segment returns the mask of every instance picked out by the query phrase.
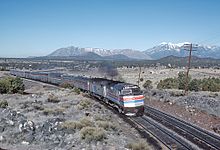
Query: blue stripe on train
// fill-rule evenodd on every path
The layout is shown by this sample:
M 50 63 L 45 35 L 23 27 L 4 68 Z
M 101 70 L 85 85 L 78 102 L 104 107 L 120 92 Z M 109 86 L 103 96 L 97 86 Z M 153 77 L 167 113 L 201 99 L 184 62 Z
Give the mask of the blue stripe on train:
M 143 102 L 144 104 L 144 100 L 136 100 L 132 101 L 125 101 L 124 104 L 134 103 L 138 103 Z

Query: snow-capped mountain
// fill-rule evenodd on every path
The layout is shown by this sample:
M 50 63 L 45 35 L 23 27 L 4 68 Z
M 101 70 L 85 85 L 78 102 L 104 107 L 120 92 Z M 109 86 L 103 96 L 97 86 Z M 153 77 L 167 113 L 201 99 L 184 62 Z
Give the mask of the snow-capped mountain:
M 164 43 L 159 44 L 159 45 L 149 49 L 143 52 L 146 54 L 150 56 L 154 59 L 159 59 L 167 56 L 174 55 L 172 56 L 184 57 L 189 55 L 189 52 L 185 50 L 187 48 L 183 45 L 190 44 L 189 42 L 180 43 L 176 44 L 163 42 Z M 192 55 L 197 56 L 203 58 L 211 57 L 214 58 L 220 59 L 220 47 L 215 46 L 199 45 L 193 45 L 193 50 Z
M 89 52 L 92 52 L 99 55 L 103 57 L 110 56 L 121 56 L 123 55 L 129 57 L 127 58 L 136 59 L 151 59 L 148 55 L 143 53 L 143 52 L 135 50 L 129 49 L 117 49 L 109 50 L 101 48 L 82 48 L 71 46 L 72 47 L 62 48 L 61 48 L 48 55 L 49 56 L 69 56 L 67 57 L 73 56 L 77 56 L 82 55 Z
M 157 46 L 155 46 L 145 51 L 141 51 L 130 49 L 112 49 L 112 50 L 100 48 L 83 48 L 71 46 L 72 47 L 61 48 L 48 55 L 49 56 L 62 57 L 82 56 L 87 54 L 88 53 L 93 53 L 100 57 L 99 58 L 99 59 L 104 58 L 109 58 L 113 59 L 115 58 L 120 59 L 118 58 L 123 58 L 123 60 L 126 60 L 126 58 L 131 59 L 144 59 L 148 60 L 153 59 L 159 59 L 164 57 L 174 55 L 172 56 L 184 57 L 189 55 L 189 51 L 183 50 L 187 48 L 183 45 L 190 44 L 189 42 L 185 42 L 176 44 L 163 42 Z M 206 58 L 208 57 L 220 59 L 220 47 L 216 46 L 198 45 L 193 45 L 193 50 L 192 55 L 195 56 L 202 58 Z

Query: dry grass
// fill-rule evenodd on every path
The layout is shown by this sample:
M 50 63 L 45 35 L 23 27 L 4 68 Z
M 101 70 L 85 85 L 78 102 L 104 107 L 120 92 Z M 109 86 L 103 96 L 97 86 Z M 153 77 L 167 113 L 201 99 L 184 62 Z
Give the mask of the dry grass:
M 91 127 L 86 127 L 82 128 L 80 132 L 82 140 L 83 139 L 84 139 L 89 142 L 92 141 L 100 141 L 104 139 L 105 135 L 104 129 L 103 128 Z
M 49 108 L 44 108 L 43 113 L 45 115 L 60 115 L 64 114 L 65 109 L 63 108 L 57 108 L 53 109 Z
M 63 107 L 61 108 L 67 109 L 71 107 L 71 104 L 65 103 L 64 102 L 61 106 Z
M 79 95 L 81 93 L 80 89 L 76 88 L 75 89 L 74 87 L 73 92 Z
M 78 121 L 66 121 L 62 123 L 62 127 L 65 128 L 74 130 L 72 129 L 81 129 L 85 127 L 92 127 L 93 126 L 93 122 L 89 119 L 91 118 L 85 117 L 80 120 Z
M 145 140 L 141 139 L 139 141 L 132 143 L 128 144 L 128 146 L 127 147 L 132 150 L 151 150 L 151 147 L 147 144 Z
M 80 109 L 81 110 L 89 108 L 91 106 L 91 102 L 88 100 L 81 100 L 77 106 L 79 110 Z
M 34 104 L 36 103 L 32 104 L 34 109 L 39 110 L 44 110 L 43 106 L 39 104 Z
M 97 126 L 102 128 L 106 130 L 111 130 L 109 129 L 116 130 L 117 128 L 118 127 L 114 124 L 108 121 L 97 121 L 96 124 Z
M 47 97 L 47 101 L 52 103 L 56 103 L 60 102 L 59 98 L 53 94 L 49 94 L 48 99 Z
M 62 127 L 68 129 L 73 130 L 77 128 L 77 123 L 79 122 L 73 121 L 66 121 L 62 123 Z

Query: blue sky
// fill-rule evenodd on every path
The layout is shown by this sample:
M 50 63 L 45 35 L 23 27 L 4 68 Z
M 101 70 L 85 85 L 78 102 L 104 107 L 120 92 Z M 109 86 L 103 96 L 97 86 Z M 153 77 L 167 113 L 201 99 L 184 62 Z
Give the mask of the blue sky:
M 87 47 L 95 47 L 111 49 L 116 48 L 130 48 L 138 50 L 145 50 L 154 46 L 162 42 L 171 42 L 175 43 L 188 41 L 198 43 L 214 45 L 220 45 L 220 1 L 216 0 L 0 0 L 0 57 L 21 57 L 46 55 L 55 50 L 62 47 L 72 46 Z

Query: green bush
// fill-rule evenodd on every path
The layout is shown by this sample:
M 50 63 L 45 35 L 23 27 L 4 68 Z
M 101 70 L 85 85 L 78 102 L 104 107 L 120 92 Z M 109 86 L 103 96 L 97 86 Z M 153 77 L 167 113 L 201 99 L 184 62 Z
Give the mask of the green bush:
M 196 91 L 196 92 L 201 90 L 202 89 L 201 85 L 202 81 L 198 79 L 193 79 L 189 84 L 189 90 L 192 91 Z
M 103 128 L 91 127 L 86 127 L 82 128 L 80 132 L 81 136 L 82 139 L 86 139 L 85 140 L 90 142 L 91 141 L 100 141 L 104 139 L 105 135 Z
M 186 73 L 184 72 L 179 72 L 178 75 L 178 79 L 177 77 L 178 81 L 178 89 L 185 89 L 186 79 Z M 189 75 L 188 80 L 188 84 L 190 82 L 191 78 Z
M 0 100 L 0 108 L 6 108 L 8 106 L 8 102 L 5 100 Z
M 150 80 L 149 80 L 145 81 L 145 83 L 143 85 L 144 88 L 147 89 L 152 89 L 153 88 L 152 83 L 152 81 Z
M 193 79 L 192 81 L 190 76 L 189 79 L 189 86 L 188 86 L 190 91 L 204 91 L 219 92 L 220 90 L 220 79 L 218 78 L 205 78 L 201 80 L 202 79 Z M 162 80 L 157 84 L 157 88 L 160 89 L 185 89 L 184 75 L 181 73 L 177 79 L 175 78 L 169 78 Z
M 168 79 L 160 80 L 160 81 L 157 86 L 158 89 L 177 89 L 178 87 L 178 80 L 175 78 L 166 78 Z
M 205 91 L 209 91 L 216 92 L 220 91 L 220 79 L 218 78 L 206 78 L 202 80 L 202 90 Z
M 22 79 L 17 77 L 15 78 L 10 77 L 6 77 L 0 80 L 0 93 L 13 93 L 11 94 L 16 93 L 23 93 L 25 89 L 25 87 L 23 83 L 23 80 Z

